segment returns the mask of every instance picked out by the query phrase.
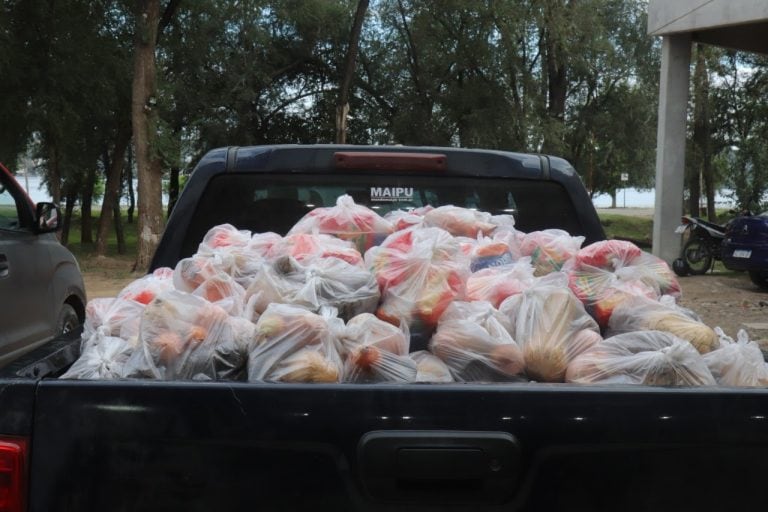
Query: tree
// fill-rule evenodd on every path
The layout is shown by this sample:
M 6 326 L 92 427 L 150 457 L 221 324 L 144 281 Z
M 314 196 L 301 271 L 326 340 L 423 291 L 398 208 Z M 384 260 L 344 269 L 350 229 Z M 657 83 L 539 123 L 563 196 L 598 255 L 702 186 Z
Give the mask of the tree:
M 368 0 L 359 0 L 350 32 L 349 42 L 347 46 L 344 63 L 343 72 L 341 76 L 338 100 L 336 111 L 336 135 L 335 139 L 337 143 L 342 144 L 346 143 L 347 121 L 347 117 L 349 110 L 349 91 L 354 74 L 355 66 L 358 50 L 358 43 L 363 23 L 369 2 Z
M 160 0 L 136 0 L 135 10 L 134 57 L 134 72 L 132 92 L 132 123 L 136 153 L 136 160 L 138 172 L 138 236 L 137 259 L 133 269 L 142 273 L 147 270 L 160 239 L 164 226 L 162 203 L 162 163 L 156 147 L 157 133 L 159 122 L 157 103 L 156 65 L 155 54 L 159 31 L 164 27 L 160 22 Z M 167 5 L 163 14 L 163 23 L 170 23 L 179 0 L 171 0 Z

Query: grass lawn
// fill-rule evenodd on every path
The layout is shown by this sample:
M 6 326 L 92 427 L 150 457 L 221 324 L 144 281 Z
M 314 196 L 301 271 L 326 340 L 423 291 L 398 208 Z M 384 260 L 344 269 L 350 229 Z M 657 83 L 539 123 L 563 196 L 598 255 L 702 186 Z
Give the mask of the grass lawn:
M 68 248 L 76 257 L 83 272 L 98 271 L 105 271 L 119 278 L 127 277 L 129 271 L 123 269 L 128 268 L 136 260 L 137 237 L 137 219 L 135 215 L 132 223 L 128 223 L 127 214 L 123 212 L 123 227 L 126 249 L 124 254 L 118 254 L 116 236 L 112 227 L 107 243 L 107 256 L 106 261 L 96 257 L 96 249 L 95 244 L 81 244 L 81 219 L 79 213 L 74 213 L 70 227 Z M 94 232 L 93 238 L 95 242 L 99 216 L 98 212 L 94 212 L 93 222 Z
M 618 214 L 600 213 L 599 217 L 608 239 L 619 239 L 632 241 L 637 245 L 646 250 L 650 250 L 652 239 L 653 219 L 649 217 L 635 217 Z

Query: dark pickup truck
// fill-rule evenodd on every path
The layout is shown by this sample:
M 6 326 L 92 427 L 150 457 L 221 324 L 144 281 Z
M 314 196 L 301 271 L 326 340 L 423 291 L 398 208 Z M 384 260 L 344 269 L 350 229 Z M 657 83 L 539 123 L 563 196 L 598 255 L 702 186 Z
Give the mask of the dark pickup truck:
M 268 383 L 58 380 L 79 353 L 79 338 L 73 336 L 52 341 L 0 371 L 0 511 L 109 511 L 314 510 L 683 511 L 763 509 L 768 471 L 768 392 L 760 389 L 711 388 L 666 388 L 525 383 L 372 385 L 368 384 L 305 385 Z M 209 227 L 227 222 L 245 230 L 285 232 L 304 213 L 344 193 L 369 206 L 392 207 L 393 198 L 409 206 L 452 204 L 514 215 L 521 231 L 559 227 L 593 242 L 605 237 L 596 214 L 576 173 L 566 161 L 548 156 L 443 148 L 324 146 L 276 146 L 220 149 L 208 153 L 196 167 L 172 215 L 154 260 L 154 267 L 171 266 L 194 251 Z

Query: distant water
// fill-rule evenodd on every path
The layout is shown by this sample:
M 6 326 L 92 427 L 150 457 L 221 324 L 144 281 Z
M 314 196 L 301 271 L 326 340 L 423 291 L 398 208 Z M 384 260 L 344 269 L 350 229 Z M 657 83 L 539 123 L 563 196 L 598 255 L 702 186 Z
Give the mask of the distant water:
M 655 204 L 655 190 L 640 190 L 631 188 L 621 189 L 617 192 L 616 203 L 616 207 L 639 208 L 652 208 Z M 596 207 L 601 208 L 611 207 L 612 203 L 611 195 L 603 194 L 593 198 L 593 203 Z M 715 194 L 715 202 L 718 207 L 729 207 L 734 206 L 734 201 L 721 193 L 726 191 L 721 191 Z
M 21 186 L 26 190 L 32 201 L 36 203 L 38 202 L 51 201 L 51 197 L 46 187 L 39 176 L 29 176 L 28 183 L 24 176 L 18 176 L 14 176 Z M 163 194 L 163 200 L 164 204 L 167 204 L 168 198 L 167 194 Z M 102 203 L 100 199 L 94 201 L 94 206 L 98 206 Z M 137 189 L 138 184 L 136 179 L 133 180 L 134 190 Z M 122 203 L 126 205 L 128 204 L 128 199 L 123 197 Z

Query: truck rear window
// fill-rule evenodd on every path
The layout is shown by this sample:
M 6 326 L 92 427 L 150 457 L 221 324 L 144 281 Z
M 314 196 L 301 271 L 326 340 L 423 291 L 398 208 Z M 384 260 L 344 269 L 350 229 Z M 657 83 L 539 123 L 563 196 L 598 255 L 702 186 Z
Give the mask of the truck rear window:
M 357 203 L 368 206 L 383 216 L 391 210 L 415 208 L 428 205 L 434 206 L 453 205 L 485 211 L 494 214 L 509 214 L 514 216 L 518 230 L 527 232 L 551 228 L 564 229 L 574 235 L 583 235 L 584 231 L 569 195 L 558 182 L 540 180 L 444 176 L 360 174 L 271 174 L 250 173 L 220 175 L 211 180 L 197 205 L 183 244 L 182 256 L 193 254 L 206 232 L 215 225 L 229 223 L 240 229 L 246 229 L 255 233 L 271 231 L 284 235 L 297 221 L 313 208 L 334 206 L 338 197 L 348 193 Z

